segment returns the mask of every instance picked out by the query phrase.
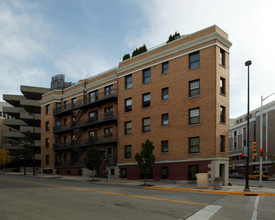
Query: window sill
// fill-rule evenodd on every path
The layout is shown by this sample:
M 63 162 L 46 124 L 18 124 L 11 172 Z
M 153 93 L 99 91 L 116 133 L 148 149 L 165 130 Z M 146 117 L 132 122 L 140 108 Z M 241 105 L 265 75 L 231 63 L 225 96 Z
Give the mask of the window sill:
M 126 137 L 131 136 L 133 135 L 131 134 L 125 134 L 124 136 Z
M 169 127 L 169 124 L 165 125 L 161 125 L 161 127 Z
M 189 127 L 191 127 L 200 125 L 200 123 L 196 124 L 188 124 Z
M 150 82 L 142 83 L 142 85 L 146 85 L 151 83 L 151 80 Z
M 226 123 L 224 122 L 220 122 L 221 125 L 226 125 Z
M 226 94 L 220 93 L 218 94 L 225 97 L 226 97 Z
M 147 109 L 151 107 L 152 106 L 147 106 L 149 107 L 142 107 L 142 109 Z
M 152 132 L 150 131 L 142 131 L 142 134 L 146 134 Z
M 225 69 L 226 69 L 226 66 L 221 64 L 218 65 L 222 67 Z
M 195 95 L 197 96 L 190 96 L 187 98 L 191 99 L 196 98 L 201 96 L 199 95 Z
M 133 110 L 129 111 L 125 111 L 124 113 L 131 113 L 132 111 Z
M 128 161 L 133 159 L 131 158 L 124 158 L 124 160 L 128 160 Z
M 161 152 L 161 154 L 168 154 L 170 152 L 168 151 L 166 152 Z
M 188 155 L 199 155 L 201 153 L 199 152 L 195 153 L 188 153 Z
M 199 67 L 195 67 L 191 69 L 189 67 L 188 71 L 190 71 L 195 70 L 200 68 L 200 65 Z
M 161 73 L 162 76 L 164 76 L 170 73 L 168 72 L 166 73 Z
M 133 88 L 131 87 L 129 88 L 124 88 L 124 90 L 129 90 Z

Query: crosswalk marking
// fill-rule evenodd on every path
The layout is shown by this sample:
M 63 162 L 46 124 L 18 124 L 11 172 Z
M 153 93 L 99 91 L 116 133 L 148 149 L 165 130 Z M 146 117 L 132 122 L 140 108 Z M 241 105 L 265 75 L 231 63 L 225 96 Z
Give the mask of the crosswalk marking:
M 197 212 L 193 215 L 186 219 L 189 220 L 200 220 L 202 219 L 207 220 L 211 218 L 222 206 L 214 205 L 207 205 L 209 206 L 205 206 L 204 208 Z

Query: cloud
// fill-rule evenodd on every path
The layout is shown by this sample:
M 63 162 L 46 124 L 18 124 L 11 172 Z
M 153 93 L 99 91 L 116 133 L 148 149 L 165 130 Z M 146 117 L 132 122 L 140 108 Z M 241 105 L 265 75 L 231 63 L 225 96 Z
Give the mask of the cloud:
M 241 1 L 233 0 L 223 0 L 225 1 L 210 0 L 206 1 L 202 0 L 191 1 L 173 0 L 154 0 L 150 1 L 142 0 L 137 3 L 147 21 L 146 27 L 140 29 L 140 35 L 135 32 L 130 32 L 126 39 L 129 47 L 136 48 L 144 43 L 150 47 L 163 43 L 167 40 L 169 35 L 177 31 L 183 34 L 189 34 L 215 24 L 229 34 L 229 40 L 234 44 L 231 48 L 230 59 L 230 116 L 235 117 L 246 112 L 247 106 L 247 69 L 244 64 L 246 60 L 252 59 L 250 86 L 251 88 L 250 93 L 250 109 L 252 110 L 260 106 L 260 94 L 269 94 L 274 92 L 275 68 L 272 62 L 274 55 L 275 46 L 271 43 L 275 35 L 274 23 L 275 15 L 273 12 L 275 2 L 264 0 L 260 2 L 256 0 L 245 0 Z

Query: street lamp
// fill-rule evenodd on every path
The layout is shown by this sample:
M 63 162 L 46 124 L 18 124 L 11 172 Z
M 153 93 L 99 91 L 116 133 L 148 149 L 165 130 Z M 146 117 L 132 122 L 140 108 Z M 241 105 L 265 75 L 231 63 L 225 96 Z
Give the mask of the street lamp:
M 244 189 L 244 192 L 248 192 L 250 191 L 249 184 L 249 177 L 248 179 L 249 175 L 249 143 L 250 145 L 249 138 L 249 111 L 250 113 L 249 109 L 249 66 L 253 63 L 251 62 L 253 61 L 249 60 L 245 62 L 245 66 L 247 66 L 248 68 L 248 91 L 247 108 L 247 152 L 246 169 L 246 185 Z
M 261 108 L 260 125 L 260 178 L 259 187 L 262 187 L 262 157 L 261 153 L 262 155 L 263 145 L 263 101 L 270 97 L 270 96 L 275 95 L 275 93 L 273 93 L 269 95 L 266 97 L 264 99 L 262 94 L 261 99 Z M 266 147 L 266 155 L 267 153 L 267 145 Z

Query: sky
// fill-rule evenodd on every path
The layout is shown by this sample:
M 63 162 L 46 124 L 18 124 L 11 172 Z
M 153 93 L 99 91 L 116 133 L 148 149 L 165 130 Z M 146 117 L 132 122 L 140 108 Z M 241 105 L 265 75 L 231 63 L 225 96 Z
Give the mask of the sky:
M 0 101 L 3 101 L 3 94 L 20 94 L 20 85 L 50 87 L 51 77 L 57 74 L 65 74 L 67 81 L 77 82 L 88 76 L 92 76 L 117 66 L 122 60 L 123 54 L 131 54 L 134 49 L 144 44 L 150 49 L 167 41 L 168 37 L 176 31 L 183 35 L 192 33 L 216 24 L 227 33 L 232 44 L 230 51 L 230 118 L 235 118 L 247 112 L 247 68 L 244 61 L 251 60 L 250 73 L 250 111 L 261 105 L 261 96 L 266 97 L 275 92 L 275 72 L 274 57 L 275 46 L 274 42 L 275 34 L 275 1 L 269 0 L 149 0 L 44 0 L 0 0 Z M 273 95 L 263 103 L 265 104 L 275 100 Z

